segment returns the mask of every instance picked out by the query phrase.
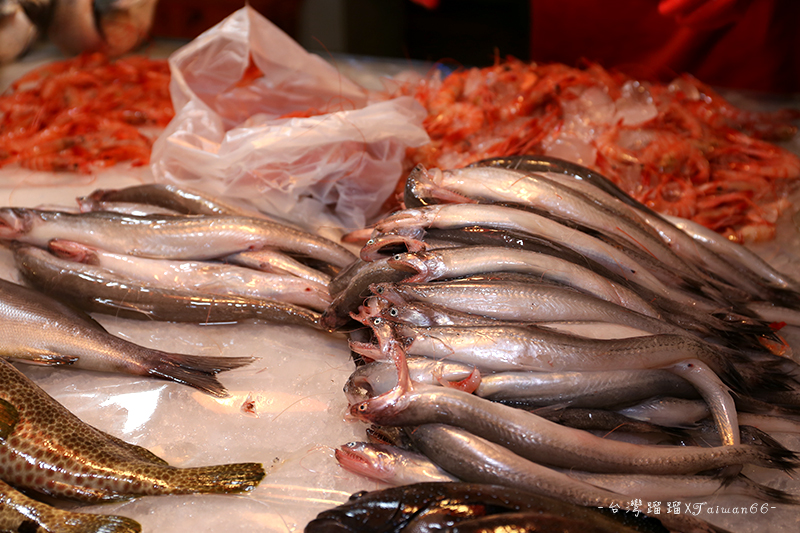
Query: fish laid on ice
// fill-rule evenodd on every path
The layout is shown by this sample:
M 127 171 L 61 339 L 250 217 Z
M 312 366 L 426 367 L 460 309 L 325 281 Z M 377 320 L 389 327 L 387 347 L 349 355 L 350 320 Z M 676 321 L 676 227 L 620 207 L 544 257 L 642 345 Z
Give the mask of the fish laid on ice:
M 108 314 L 124 318 L 164 321 L 202 323 L 228 323 L 251 319 L 259 319 L 271 322 L 319 328 L 319 313 L 306 308 L 263 298 L 259 298 L 214 294 L 196 290 L 180 290 L 156 287 L 146 284 L 132 282 L 128 279 L 96 267 L 59 258 L 45 250 L 34 246 L 19 244 L 14 246 L 15 262 L 22 275 L 41 292 L 57 299 L 71 303 L 87 312 Z
M 52 497 L 91 502 L 113 501 L 143 495 L 206 493 L 230 493 L 251 491 L 265 475 L 262 464 L 248 463 L 182 468 L 173 467 L 146 449 L 127 443 L 82 422 L 7 361 L 0 360 L 0 477 L 17 488 L 36 491 Z
M 214 375 L 220 372 L 240 367 L 253 362 L 253 357 L 209 357 L 165 352 L 140 346 L 108 333 L 101 325 L 84 313 L 29 288 L 0 279 L 0 357 L 26 363 L 65 365 L 81 369 L 149 376 L 185 384 L 216 396 L 226 396 L 227 392 Z

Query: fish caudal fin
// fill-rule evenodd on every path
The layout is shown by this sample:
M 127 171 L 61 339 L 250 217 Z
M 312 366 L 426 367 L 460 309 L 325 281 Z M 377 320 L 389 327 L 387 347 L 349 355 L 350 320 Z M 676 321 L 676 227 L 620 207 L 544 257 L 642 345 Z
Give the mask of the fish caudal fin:
M 265 471 L 262 465 L 258 463 L 238 463 L 232 464 L 203 467 L 177 469 L 177 474 L 180 478 L 173 481 L 176 490 L 168 491 L 176 494 L 187 493 L 231 493 L 246 492 L 255 488 L 265 475 Z
M 139 533 L 143 530 L 141 526 L 136 520 L 121 516 L 70 512 L 68 518 L 64 520 L 70 524 L 69 533 Z M 54 531 L 61 531 L 61 529 L 54 529 Z
M 149 374 L 164 379 L 188 385 L 217 397 L 224 397 L 229 396 L 224 386 L 216 379 L 215 375 L 221 372 L 239 368 L 251 363 L 257 359 L 253 357 L 209 357 L 190 355 L 164 353 L 156 366 L 149 370 Z

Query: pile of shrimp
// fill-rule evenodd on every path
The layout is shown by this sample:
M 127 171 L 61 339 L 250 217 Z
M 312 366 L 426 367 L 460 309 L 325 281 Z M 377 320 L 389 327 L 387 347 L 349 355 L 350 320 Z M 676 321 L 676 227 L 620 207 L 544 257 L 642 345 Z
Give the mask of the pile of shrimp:
M 457 168 L 485 158 L 513 155 L 551 155 L 587 166 L 604 174 L 638 200 L 659 212 L 691 219 L 738 242 L 764 241 L 774 237 L 776 218 L 788 208 L 787 194 L 794 180 L 800 176 L 800 158 L 772 142 L 789 140 L 797 131 L 792 121 L 800 118 L 800 111 L 750 112 L 738 109 L 708 86 L 685 74 L 669 84 L 647 83 L 590 63 L 583 69 L 564 65 L 527 63 L 510 58 L 487 68 L 460 69 L 445 77 L 430 75 L 416 84 L 405 85 L 402 91 L 413 96 L 429 110 L 425 125 L 432 142 L 409 152 L 409 165 L 420 163 L 428 167 Z
M 148 165 L 154 136 L 167 125 L 174 115 L 168 87 L 170 78 L 168 62 L 136 55 L 112 61 L 101 53 L 87 53 L 71 59 L 49 63 L 28 73 L 16 81 L 0 97 L 0 167 L 15 164 L 28 169 L 46 171 L 66 171 L 87 173 L 123 162 L 136 166 Z

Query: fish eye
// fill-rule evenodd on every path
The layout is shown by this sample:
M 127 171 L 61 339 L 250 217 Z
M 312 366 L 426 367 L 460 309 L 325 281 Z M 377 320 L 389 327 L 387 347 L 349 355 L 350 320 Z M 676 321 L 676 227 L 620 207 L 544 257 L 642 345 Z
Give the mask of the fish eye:
M 398 261 L 402 260 L 402 254 L 395 254 L 393 257 L 394 260 Z
M 382 286 L 378 286 L 376 290 L 376 291 L 378 294 L 382 294 L 384 292 L 384 288 Z
M 374 239 L 370 239 L 364 244 L 367 246 L 369 246 L 375 244 L 375 240 Z
M 373 325 L 378 326 L 382 324 L 382 319 L 379 317 L 375 317 L 373 320 Z
M 397 317 L 399 315 L 399 311 L 395 308 L 391 308 L 389 311 L 389 315 L 393 317 Z
M 367 407 L 366 403 L 363 403 L 358 406 L 358 411 L 363 413 L 367 411 Z

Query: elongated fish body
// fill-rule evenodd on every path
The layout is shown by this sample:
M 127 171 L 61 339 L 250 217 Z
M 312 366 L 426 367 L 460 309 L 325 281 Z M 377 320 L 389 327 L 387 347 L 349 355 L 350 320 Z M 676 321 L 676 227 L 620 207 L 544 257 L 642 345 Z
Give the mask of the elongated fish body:
M 252 357 L 208 357 L 169 353 L 143 347 L 110 334 L 89 316 L 35 290 L 0 279 L 0 356 L 17 361 L 39 364 L 65 364 L 80 369 L 155 377 L 189 385 L 216 396 L 227 396 L 225 389 L 216 379 L 215 374 L 251 363 Z
M 0 359 L 0 411 L 2 418 L 0 435 L 0 477 L 17 488 L 41 492 L 49 496 L 91 502 L 110 501 L 143 495 L 242 492 L 252 490 L 266 474 L 260 464 L 249 463 L 189 468 L 174 468 L 144 448 L 129 444 L 82 422 L 10 364 Z
M 753 463 L 768 467 L 793 468 L 797 465 L 797 457 L 789 451 L 745 445 L 713 447 L 663 446 L 647 446 L 607 440 L 584 431 L 565 427 L 529 412 L 493 402 L 459 390 L 441 387 L 426 387 L 388 396 L 379 397 L 351 406 L 350 412 L 363 420 L 381 425 L 410 426 L 435 423 L 456 426 L 507 448 L 515 453 L 532 461 L 563 468 L 573 468 L 596 472 L 621 473 L 625 472 L 655 474 L 690 474 L 731 465 Z
M 505 206 L 486 204 L 444 204 L 397 212 L 379 222 L 375 227 L 380 231 L 391 231 L 399 228 L 432 227 L 449 229 L 476 226 L 508 230 L 534 234 L 562 244 L 571 249 L 602 264 L 617 274 L 654 292 L 668 298 L 682 300 L 686 295 L 669 288 L 633 258 L 607 243 L 592 236 L 532 212 Z
M 507 372 L 483 375 L 475 394 L 496 401 L 517 402 L 532 406 L 541 406 L 565 403 L 575 407 L 610 407 L 648 399 L 657 395 L 667 395 L 696 398 L 698 393 L 687 381 L 666 370 L 654 369 L 650 370 L 622 370 L 587 372 Z
M 293 275 L 273 274 L 249 268 L 208 261 L 152 259 L 105 251 L 76 242 L 57 239 L 49 242 L 49 249 L 60 257 L 82 263 L 87 263 L 110 271 L 123 278 L 148 284 L 155 287 L 183 290 L 196 290 L 208 293 L 270 299 L 308 307 L 317 311 L 324 311 L 330 302 L 326 286 Z
M 136 283 L 103 269 L 62 259 L 40 248 L 28 245 L 17 245 L 14 249 L 15 262 L 22 275 L 41 292 L 62 301 L 66 301 L 87 312 L 107 314 L 133 319 L 201 323 L 226 323 L 252 319 L 259 319 L 273 322 L 319 328 L 319 313 L 303 307 L 267 299 L 214 294 L 192 290 L 174 290 Z
M 654 333 L 676 333 L 685 331 L 659 319 L 633 311 L 622 306 L 567 287 L 544 283 L 503 281 L 475 281 L 458 280 L 429 283 L 377 283 L 372 289 L 374 293 L 394 303 L 401 303 L 405 301 L 418 301 L 443 306 L 456 311 L 472 313 L 506 321 L 532 322 L 547 321 L 577 321 L 584 320 L 609 322 L 624 325 Z
M 582 472 L 573 470 L 562 471 L 568 476 L 611 491 L 648 501 L 671 501 L 704 496 L 736 494 L 756 498 L 761 501 L 799 504 L 800 500 L 797 496 L 756 483 L 742 475 L 733 477 L 704 475 L 682 476 L 660 476 L 629 474 L 601 474 Z
M 695 386 L 708 405 L 716 424 L 723 444 L 728 445 L 740 444 L 740 435 L 737 409 L 733 398 L 730 393 L 730 388 L 725 385 L 713 371 L 700 361 L 688 359 L 671 366 L 669 370 L 684 378 Z
M 710 415 L 710 410 L 706 401 L 668 397 L 657 397 L 622 409 L 618 411 L 629 417 L 668 427 L 690 427 Z
M 491 167 L 471 167 L 444 171 L 436 169 L 429 171 L 430 179 L 437 185 L 468 197 L 490 202 L 509 202 L 532 206 L 568 220 L 572 220 L 601 231 L 617 235 L 646 250 L 687 278 L 696 279 L 697 273 L 665 245 L 657 233 L 648 226 L 638 223 L 608 206 L 600 206 L 581 193 L 547 179 L 538 174 Z
M 741 264 L 778 287 L 786 289 L 800 290 L 800 282 L 776 270 L 759 256 L 746 247 L 728 240 L 721 235 L 693 221 L 678 217 L 661 215 L 667 220 L 695 240 L 710 248 L 723 257 Z
M 389 265 L 400 270 L 417 272 L 417 275 L 408 278 L 409 282 L 430 281 L 446 278 L 462 277 L 490 272 L 514 272 L 540 275 L 546 280 L 561 283 L 595 296 L 652 317 L 658 317 L 659 313 L 649 304 L 631 290 L 613 282 L 581 266 L 549 255 L 521 250 L 517 250 L 494 247 L 475 246 L 415 253 L 397 254 L 388 260 Z
M 551 371 L 588 371 L 657 368 L 691 358 L 711 361 L 714 365 L 721 364 L 723 359 L 700 341 L 686 335 L 659 334 L 621 339 L 591 339 L 534 326 L 501 325 L 495 326 L 413 328 L 401 325 L 396 329 L 405 340 L 406 349 L 409 354 L 452 360 L 474 365 L 482 369 L 495 371 L 518 370 Z
M 416 447 L 443 469 L 467 482 L 500 484 L 519 490 L 529 491 L 570 503 L 592 508 L 609 507 L 632 510 L 629 496 L 594 486 L 555 470 L 525 459 L 506 448 L 458 428 L 442 424 L 425 424 L 408 433 Z M 687 533 L 707 533 L 720 530 L 714 526 L 696 518 L 686 515 L 663 515 L 658 517 L 669 530 Z
M 121 516 L 81 513 L 61 509 L 42 503 L 24 495 L 0 480 L 0 531 L 39 533 L 141 533 L 141 526 L 134 520 Z
M 212 259 L 244 251 L 269 247 L 317 259 L 338 267 L 348 266 L 356 258 L 349 250 L 325 238 L 265 220 L 251 217 L 223 216 L 168 216 L 156 215 L 137 217 L 105 212 L 71 213 L 20 208 L 1 208 L 0 213 L 0 238 L 19 241 L 44 247 L 53 239 L 62 239 L 80 242 L 113 252 L 153 258 L 190 259 Z

